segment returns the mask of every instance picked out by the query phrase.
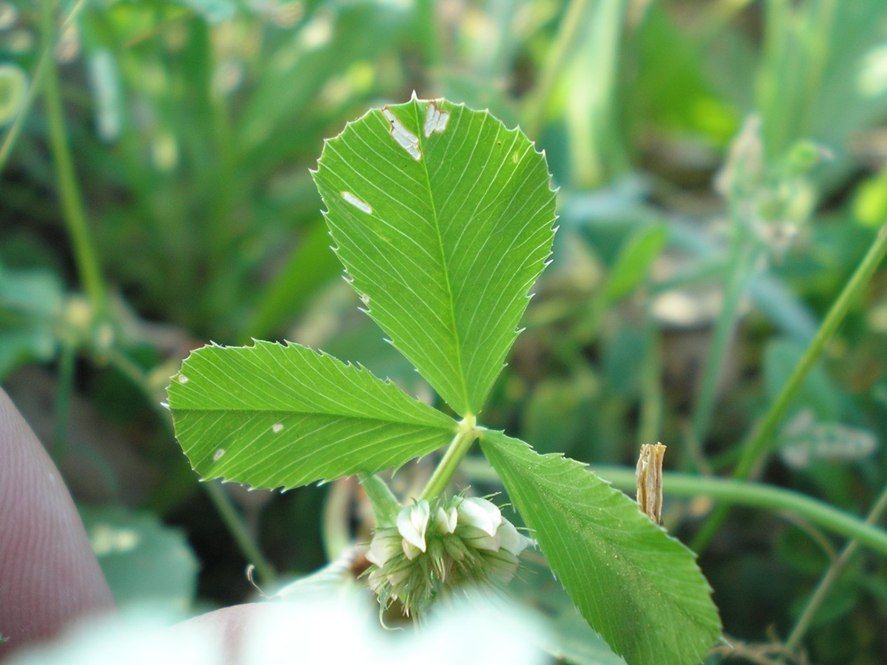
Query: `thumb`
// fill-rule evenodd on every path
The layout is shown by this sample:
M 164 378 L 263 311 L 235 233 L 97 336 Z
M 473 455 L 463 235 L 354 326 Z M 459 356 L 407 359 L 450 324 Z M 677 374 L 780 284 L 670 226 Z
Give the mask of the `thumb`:
M 113 605 L 109 589 L 91 549 L 78 513 L 57 469 L 43 447 L 6 394 L 0 388 L 0 632 L 10 640 L 0 646 L 0 660 L 22 645 L 51 637 L 68 622 L 83 615 L 107 609 Z

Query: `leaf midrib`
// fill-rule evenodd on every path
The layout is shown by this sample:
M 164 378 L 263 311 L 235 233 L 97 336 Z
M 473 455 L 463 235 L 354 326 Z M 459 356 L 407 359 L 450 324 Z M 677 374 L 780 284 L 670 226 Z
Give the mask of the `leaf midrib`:
M 455 346 L 458 385 L 460 386 L 463 408 L 467 411 L 471 411 L 471 405 L 468 395 L 465 371 L 463 364 L 461 342 L 456 322 L 455 303 L 450 277 L 450 273 L 445 254 L 439 217 L 431 186 L 427 163 L 426 140 L 423 129 L 423 124 L 419 115 L 420 104 L 417 102 L 413 103 L 415 126 L 420 145 L 420 159 L 422 171 L 425 178 L 429 203 L 432 210 L 434 226 L 448 300 L 449 317 Z M 429 100 L 424 107 L 427 113 L 428 105 L 436 102 Z M 450 119 L 455 121 L 455 117 Z M 463 416 L 468 414 L 463 412 Z
M 292 416 L 316 416 L 345 419 L 359 421 L 382 422 L 392 424 L 418 427 L 445 432 L 455 432 L 458 428 L 457 423 L 453 422 L 453 427 L 445 427 L 441 425 L 429 425 L 401 420 L 394 420 L 384 417 L 344 414 L 335 412 L 292 410 L 277 408 L 272 409 L 252 408 L 197 408 L 177 407 L 173 410 L 178 414 L 229 413 L 233 415 L 241 415 L 248 416 L 258 414 L 274 414 Z

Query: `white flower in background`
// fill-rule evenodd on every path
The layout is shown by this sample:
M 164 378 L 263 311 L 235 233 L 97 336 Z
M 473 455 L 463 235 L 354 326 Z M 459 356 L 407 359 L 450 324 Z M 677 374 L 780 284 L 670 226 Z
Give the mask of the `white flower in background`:
M 508 584 L 519 567 L 518 557 L 530 543 L 502 514 L 498 506 L 487 499 L 457 496 L 436 501 L 433 506 L 424 499 L 401 509 L 396 518 L 396 526 L 385 526 L 376 530 L 366 558 L 373 564 L 367 572 L 367 584 L 377 595 L 382 606 L 387 608 L 397 601 L 406 616 L 421 614 L 428 608 L 434 599 L 460 587 L 481 584 Z

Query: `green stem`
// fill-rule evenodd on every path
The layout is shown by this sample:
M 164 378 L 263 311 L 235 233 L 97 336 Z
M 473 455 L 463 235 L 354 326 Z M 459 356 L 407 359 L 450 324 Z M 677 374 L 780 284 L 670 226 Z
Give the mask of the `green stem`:
M 47 44 L 44 40 L 39 58 L 30 78 L 30 84 L 24 100 L 12 124 L 7 131 L 0 147 L 0 173 L 2 173 L 13 150 L 24 125 L 24 121 L 43 84 L 43 80 L 47 69 L 47 60 L 51 59 L 56 43 L 55 39 L 51 39 Z M 70 10 L 63 24 L 62 31 L 71 23 L 85 4 L 85 0 L 79 0 Z
M 549 51 L 549 55 L 534 91 L 528 97 L 522 125 L 525 133 L 531 138 L 536 138 L 540 132 L 545 112 L 559 75 L 562 71 L 568 57 L 579 37 L 581 19 L 589 7 L 589 0 L 571 0 L 558 29 L 553 48 Z
M 276 575 L 274 568 L 265 558 L 249 532 L 230 498 L 221 485 L 216 482 L 210 482 L 201 484 L 240 550 L 248 562 L 254 565 L 264 584 L 273 585 Z
M 856 540 L 882 555 L 887 556 L 887 531 L 817 500 L 793 491 L 758 483 L 714 477 L 708 478 L 692 474 L 663 472 L 663 491 L 668 496 L 686 498 L 704 496 L 720 502 L 783 512 L 801 517 L 808 521 L 832 532 Z M 597 465 L 592 468 L 596 474 L 621 490 L 630 491 L 636 489 L 636 469 L 627 467 Z M 499 482 L 498 476 L 483 458 L 470 458 L 463 463 L 464 471 L 472 478 L 485 481 Z
M 58 69 L 52 50 L 54 39 L 53 0 L 43 0 L 42 39 L 44 52 L 48 54 L 45 63 L 46 74 L 44 84 L 51 148 L 55 163 L 65 223 L 73 245 L 75 261 L 81 281 L 95 311 L 100 314 L 104 314 L 106 307 L 106 293 L 97 258 L 90 236 L 81 194 L 77 181 L 67 135 L 62 107 Z
M 773 435 L 805 378 L 821 355 L 827 343 L 832 339 L 855 299 L 860 295 L 887 253 L 887 224 L 883 224 L 871 247 L 829 311 L 819 329 L 778 396 L 760 422 L 741 446 L 741 457 L 733 474 L 733 478 L 742 479 L 755 475 L 773 443 Z M 693 549 L 699 552 L 707 545 L 727 515 L 728 510 L 724 507 L 718 507 L 701 527 L 693 543 Z
M 786 641 L 786 646 L 790 651 L 798 647 L 814 618 L 816 613 L 824 601 L 836 581 L 859 547 L 860 541 L 856 539 L 849 541 L 838 557 L 834 560 L 822 578 Z M 865 521 L 866 525 L 874 525 L 880 518 L 887 508 L 887 487 L 885 487 Z
M 32 74 L 29 88 L 14 120 L 4 136 L 3 142 L 0 146 L 0 173 L 2 173 L 16 143 L 23 126 L 25 118 L 42 84 L 46 69 L 47 54 L 43 52 Z
M 420 495 L 419 499 L 429 500 L 437 497 L 445 490 L 456 470 L 482 429 L 476 426 L 476 417 L 468 414 L 460 423 L 459 427 L 446 452 Z

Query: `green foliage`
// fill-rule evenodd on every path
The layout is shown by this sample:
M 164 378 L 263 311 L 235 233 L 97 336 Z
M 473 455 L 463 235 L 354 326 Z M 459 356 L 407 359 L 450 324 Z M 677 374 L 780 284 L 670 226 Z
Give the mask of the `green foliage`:
M 360 473 L 371 473 L 401 464 L 443 446 L 451 437 L 455 427 L 451 419 L 412 398 L 391 383 L 381 381 L 364 368 L 347 364 L 302 346 L 259 342 L 253 347 L 225 348 L 210 346 L 197 350 L 188 358 L 169 386 L 169 404 L 173 413 L 177 436 L 194 469 L 204 478 L 221 478 L 263 488 L 288 488 Z
M 606 290 L 607 297 L 611 300 L 620 300 L 634 291 L 648 276 L 649 271 L 653 263 L 665 247 L 668 235 L 668 231 L 664 225 L 654 225 L 640 228 L 627 239 L 618 256 L 614 265 L 611 269 Z
M 546 452 L 564 451 L 583 462 L 626 465 L 594 468 L 630 490 L 637 444 L 660 440 L 670 445 L 666 465 L 687 472 L 666 474 L 664 515 L 669 532 L 692 538 L 708 500 L 746 505 L 746 512 L 715 527 L 703 516 L 700 565 L 714 585 L 726 632 L 739 644 L 784 639 L 788 660 L 803 647 L 815 663 L 875 660 L 884 650 L 883 528 L 876 525 L 887 460 L 887 398 L 884 357 L 887 311 L 882 267 L 849 289 L 849 305 L 806 377 L 782 396 L 782 390 L 883 225 L 887 210 L 887 175 L 880 146 L 887 97 L 883 0 L 763 0 L 759 3 L 613 2 L 479 2 L 450 13 L 444 3 L 371 0 L 270 1 L 182 0 L 28 3 L 0 1 L 0 370 L 6 388 L 53 451 L 74 494 L 108 486 L 133 505 L 185 525 L 202 562 L 202 601 L 231 603 L 244 600 L 243 559 L 256 563 L 261 581 L 322 566 L 320 541 L 369 540 L 369 503 L 383 522 L 398 499 L 419 493 L 428 464 L 405 464 L 409 450 L 389 460 L 401 468 L 390 483 L 369 475 L 273 496 L 196 480 L 171 441 L 162 392 L 184 356 L 207 340 L 240 345 L 254 338 L 298 340 L 390 378 L 423 402 L 471 413 Z M 412 89 L 425 98 L 445 97 L 491 113 L 538 143 L 554 176 L 562 225 L 553 250 L 556 269 L 545 274 L 525 315 L 526 333 L 513 340 L 530 283 L 510 305 L 511 322 L 494 321 L 473 362 L 441 366 L 430 360 L 464 346 L 412 316 L 414 363 L 425 353 L 425 377 L 401 356 L 403 338 L 386 345 L 341 279 L 309 170 L 329 137 L 370 106 L 404 100 Z M 615 660 L 547 574 L 531 574 L 545 580 L 518 601 L 542 609 L 556 629 L 552 652 L 579 663 Z M 369 136 L 409 170 L 419 167 L 387 134 L 386 118 L 377 110 L 344 132 Z M 329 221 L 342 230 L 359 212 L 332 183 Z M 495 493 L 503 483 L 459 459 L 457 479 Z M 237 389 L 266 371 L 248 360 L 219 380 Z M 825 554 L 846 538 L 865 546 L 842 570 Z M 444 144 L 451 129 L 425 137 L 414 113 L 399 118 L 427 147 Z M 455 435 L 456 422 L 422 407 L 441 427 L 426 453 Z M 725 480 L 738 461 L 758 475 L 759 483 Z M 221 446 L 197 436 L 205 472 Z M 197 492 L 208 491 L 233 545 L 219 548 L 227 535 Z M 513 286 L 540 266 L 525 265 L 500 280 Z M 475 270 L 465 290 L 478 293 L 491 279 Z M 377 293 L 360 288 L 384 328 Z M 391 386 L 381 391 L 399 404 L 415 401 Z M 299 352 L 245 349 L 243 358 Z M 334 241 L 356 266 L 361 261 L 339 236 Z M 432 196 L 431 181 L 409 193 L 413 199 Z M 478 380 L 477 393 L 461 395 L 459 382 Z M 834 588 L 809 599 L 823 575 Z M 227 452 L 237 435 L 218 427 Z M 476 324 L 503 308 L 488 302 Z M 512 230 L 491 240 L 521 242 Z M 82 442 L 114 442 L 99 452 Z M 497 228 L 514 228 L 514 218 L 496 221 Z M 728 145 L 749 116 L 748 131 Z M 816 622 L 790 627 L 808 613 Z
M 12 121 L 22 106 L 27 87 L 27 76 L 17 65 L 2 63 L 0 67 L 0 128 Z
M 636 504 L 582 465 L 556 454 L 538 455 L 526 443 L 489 430 L 481 435 L 481 448 L 501 478 L 508 494 L 536 537 L 549 565 L 585 618 L 629 663 L 698 662 L 720 635 L 721 626 L 716 609 L 710 597 L 710 590 L 690 551 L 639 512 Z
M 442 101 L 414 100 L 370 112 L 326 144 L 315 178 L 329 212 L 326 215 L 336 250 L 368 312 L 450 405 L 465 417 L 457 432 L 448 418 L 365 371 L 300 346 L 260 343 L 247 349 L 209 346 L 192 353 L 168 388 L 175 431 L 195 470 L 205 478 L 221 477 L 258 487 L 290 487 L 362 472 L 365 475 L 438 449 L 455 433 L 451 449 L 421 497 L 435 498 L 455 470 L 451 460 L 458 460 L 479 431 L 484 449 L 525 519 L 537 535 L 550 564 L 589 623 L 632 663 L 690 662 L 701 657 L 721 631 L 708 586 L 688 552 L 640 514 L 629 499 L 562 457 L 538 458 L 524 444 L 487 430 L 475 430 L 473 414 L 480 411 L 515 336 L 527 293 L 544 266 L 553 237 L 554 193 L 541 155 L 521 133 L 507 130 L 493 117 Z M 380 595 L 380 602 L 401 601 L 407 615 L 422 608 L 410 598 L 432 573 L 442 586 L 457 578 L 456 572 L 425 561 L 428 502 L 417 504 L 415 511 L 403 508 L 393 526 L 396 502 L 377 477 L 363 480 L 376 514 L 377 530 L 370 553 L 377 566 L 369 578 L 380 589 L 405 589 Z M 617 272 L 613 299 L 622 296 L 631 277 L 619 275 L 641 265 L 641 274 L 664 242 L 662 228 L 631 243 Z M 430 561 L 466 565 L 469 550 L 428 554 Z M 435 529 L 455 530 L 455 510 L 432 518 Z M 401 536 L 412 544 L 410 551 L 389 544 Z M 512 554 L 498 564 L 517 565 Z M 497 538 L 498 521 L 486 534 Z M 614 607 L 616 589 L 624 601 Z
M 370 112 L 326 144 L 314 177 L 327 208 L 327 220 L 338 254 L 372 318 L 453 409 L 462 415 L 479 413 L 517 335 L 516 328 L 528 302 L 527 293 L 543 269 L 553 239 L 554 200 L 544 159 L 519 130 L 508 130 L 494 117 L 443 101 L 414 101 Z
M 80 512 L 94 551 L 117 604 L 121 607 L 149 604 L 154 608 L 168 612 L 183 614 L 191 607 L 197 588 L 198 561 L 182 532 L 163 525 L 154 514 L 132 512 L 120 507 L 89 508 L 81 507 Z
M 45 361 L 54 357 L 57 346 L 57 332 L 62 314 L 63 301 L 60 285 L 52 274 L 38 270 L 18 271 L 7 268 L 0 262 L 0 378 L 4 377 L 19 365 L 29 361 Z

